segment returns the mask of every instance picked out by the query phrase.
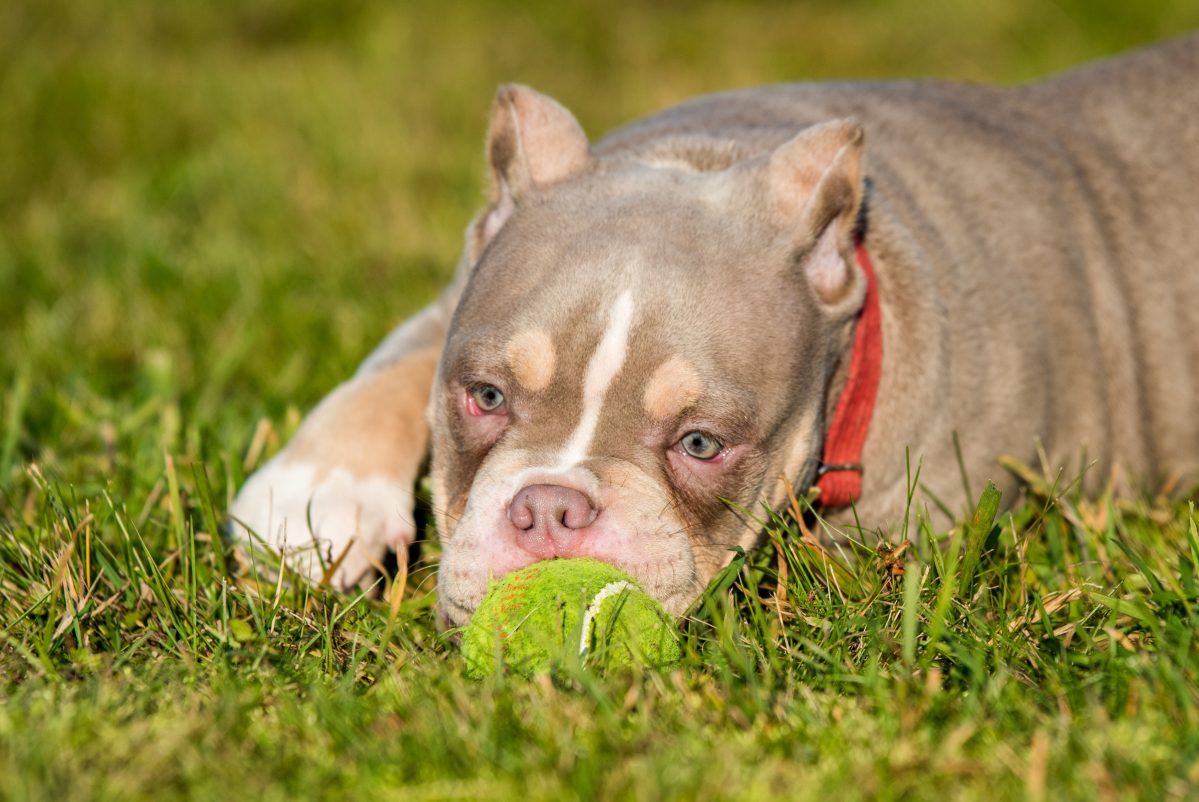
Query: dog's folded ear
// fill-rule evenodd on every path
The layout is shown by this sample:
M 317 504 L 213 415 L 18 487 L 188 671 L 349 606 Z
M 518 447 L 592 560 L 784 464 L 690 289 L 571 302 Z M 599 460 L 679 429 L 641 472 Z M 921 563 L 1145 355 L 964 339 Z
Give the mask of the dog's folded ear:
M 843 300 L 852 284 L 850 269 L 854 230 L 863 199 L 864 185 L 862 161 L 863 128 L 853 120 L 835 120 L 808 128 L 777 148 L 768 158 L 765 168 L 770 207 L 776 224 L 792 238 L 802 253 L 803 270 L 817 294 L 825 303 L 835 304 Z
M 581 126 L 570 112 L 555 100 L 522 85 L 510 84 L 499 87 L 493 104 L 487 142 L 487 153 L 495 182 L 502 182 L 516 200 L 533 186 L 553 184 L 583 171 L 590 165 L 589 142 Z
M 526 86 L 509 84 L 499 87 L 492 107 L 486 149 L 492 176 L 492 190 L 489 208 L 479 222 L 475 247 L 479 251 L 503 225 L 521 198 L 534 188 L 548 186 L 586 171 L 592 164 L 588 139 L 574 116 L 558 102 Z

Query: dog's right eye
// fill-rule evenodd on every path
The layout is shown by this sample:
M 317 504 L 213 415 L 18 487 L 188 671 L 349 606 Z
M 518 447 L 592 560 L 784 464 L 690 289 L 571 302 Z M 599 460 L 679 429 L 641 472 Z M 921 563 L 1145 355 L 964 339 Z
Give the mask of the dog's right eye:
M 723 444 L 713 436 L 703 431 L 696 430 L 686 433 L 679 442 L 679 446 L 684 453 L 696 459 L 707 461 L 713 460 L 723 452 L 724 448 Z
M 487 384 L 479 384 L 470 389 L 467 406 L 470 414 L 475 415 L 501 414 L 504 410 L 505 398 L 501 390 L 493 385 Z

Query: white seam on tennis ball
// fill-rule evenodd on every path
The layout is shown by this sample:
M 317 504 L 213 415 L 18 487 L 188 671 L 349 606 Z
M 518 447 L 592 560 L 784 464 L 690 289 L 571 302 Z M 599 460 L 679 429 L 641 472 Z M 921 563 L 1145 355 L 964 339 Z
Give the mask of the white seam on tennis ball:
M 609 597 L 625 590 L 635 590 L 636 586 L 626 580 L 619 580 L 610 583 L 603 587 L 595 596 L 585 612 L 582 623 L 582 631 L 579 649 L 579 655 L 586 655 L 592 621 L 599 611 L 604 601 Z

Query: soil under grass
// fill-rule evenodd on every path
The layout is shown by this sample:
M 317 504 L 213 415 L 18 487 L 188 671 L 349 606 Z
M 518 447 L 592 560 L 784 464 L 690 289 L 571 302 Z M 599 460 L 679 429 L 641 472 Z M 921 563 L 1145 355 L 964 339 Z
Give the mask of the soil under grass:
M 976 4 L 671 4 L 654 11 L 635 3 L 534 4 L 519 12 L 500 4 L 315 0 L 178 4 L 41 1 L 0 8 L 0 786 L 0 799 L 825 799 L 1189 799 L 1199 794 L 1199 534 L 1194 495 L 1080 498 L 1072 479 L 1017 467 L 1026 483 L 1010 514 L 982 487 L 949 502 L 963 520 L 949 531 L 919 525 L 898 548 L 844 558 L 809 546 L 792 510 L 769 520 L 766 546 L 735 559 L 681 626 L 685 660 L 673 672 L 473 682 L 431 616 L 438 548 L 431 532 L 403 582 L 385 582 L 377 599 L 275 583 L 215 537 L 237 484 L 287 439 L 304 411 L 346 375 L 390 326 L 428 301 L 453 267 L 463 228 L 481 198 L 484 120 L 496 82 L 521 79 L 563 99 L 593 133 L 701 91 L 780 80 L 854 76 L 930 75 L 977 80 L 1017 81 L 1199 25 L 1195 3 L 1015 2 Z

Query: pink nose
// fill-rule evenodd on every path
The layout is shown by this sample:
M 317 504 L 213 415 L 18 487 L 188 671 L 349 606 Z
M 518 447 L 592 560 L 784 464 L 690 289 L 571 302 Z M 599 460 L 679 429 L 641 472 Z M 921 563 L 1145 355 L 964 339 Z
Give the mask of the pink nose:
M 582 530 L 595 521 L 598 512 L 589 498 L 579 491 L 559 485 L 538 484 L 527 486 L 517 493 L 509 507 L 508 514 L 510 520 L 517 530 L 517 542 L 521 548 L 540 559 L 571 556 L 576 553 L 583 538 Z

